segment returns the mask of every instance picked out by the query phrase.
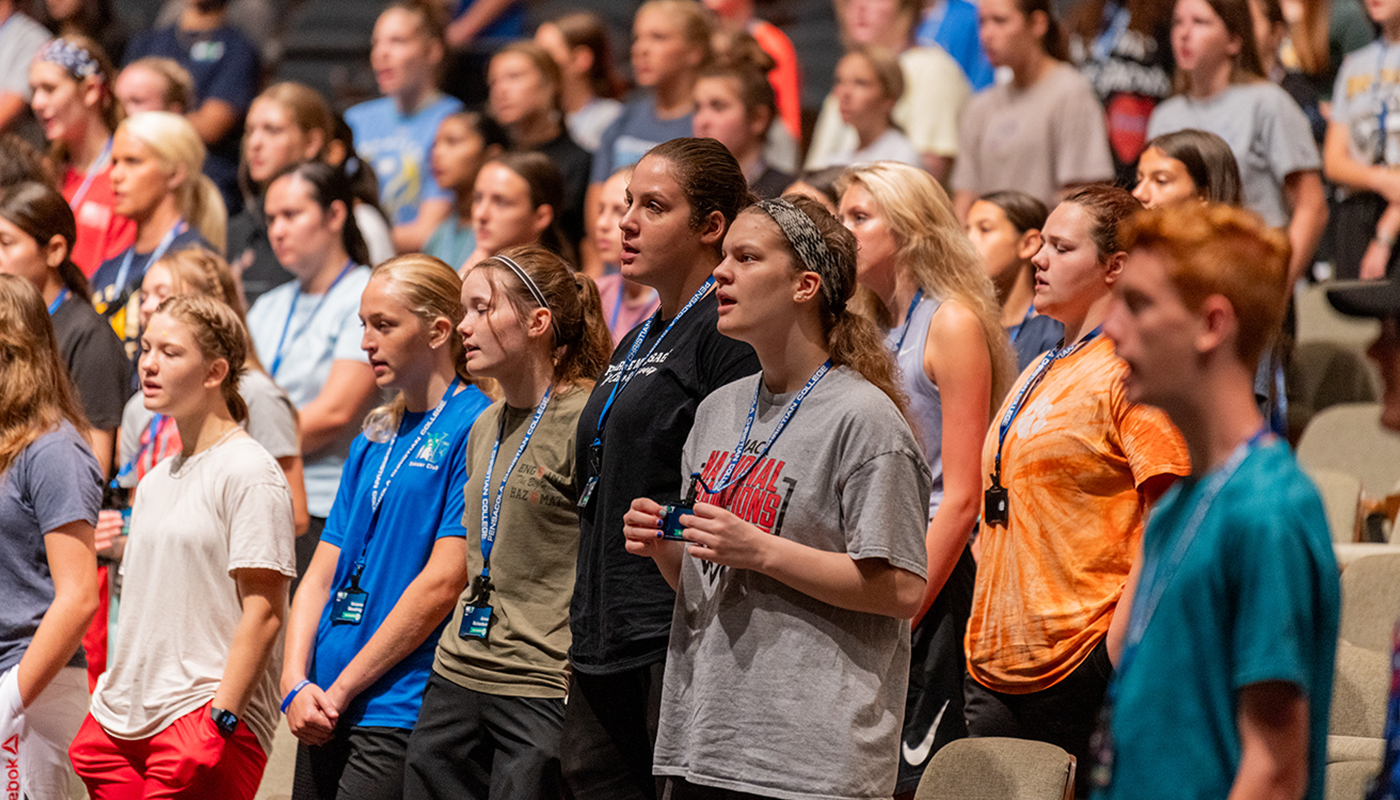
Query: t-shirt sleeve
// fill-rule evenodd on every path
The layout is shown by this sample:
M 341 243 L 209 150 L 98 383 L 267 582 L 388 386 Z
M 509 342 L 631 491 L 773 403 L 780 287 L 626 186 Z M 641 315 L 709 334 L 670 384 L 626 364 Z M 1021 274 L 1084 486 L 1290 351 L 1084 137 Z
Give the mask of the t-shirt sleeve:
M 441 520 L 435 538 L 466 537 L 465 520 L 466 509 L 465 488 L 469 476 L 467 466 L 468 442 L 470 438 L 470 432 L 463 432 L 454 443 L 449 457 L 450 471 L 444 486 L 445 496 Z
M 911 58 L 905 71 L 906 79 L 911 88 L 904 98 L 908 105 L 906 133 L 916 149 L 922 153 L 932 153 L 943 156 L 955 156 L 958 151 L 959 135 L 958 122 L 971 90 L 962 70 L 952 58 L 940 50 L 935 50 L 926 57 Z
M 248 408 L 247 432 L 275 459 L 299 455 L 301 451 L 295 409 L 289 400 L 270 380 L 245 381 L 245 398 Z
M 895 450 L 878 454 L 857 467 L 838 488 L 842 528 L 846 533 L 848 554 L 855 560 L 876 558 L 923 577 L 927 576 L 927 561 L 924 539 L 931 482 L 926 465 L 914 453 Z
M 231 105 L 240 113 L 246 112 L 251 103 L 257 84 L 260 66 L 257 51 L 239 35 L 224 37 L 224 53 L 216 69 L 210 73 L 209 80 L 203 91 L 203 100 L 218 99 Z
M 144 408 L 140 397 L 132 397 L 127 403 L 124 409 L 119 434 L 117 446 L 117 467 L 129 462 L 136 453 L 140 445 L 140 437 L 145 425 L 145 419 Z M 135 487 L 135 476 L 131 475 L 131 483 L 127 488 Z
M 1313 628 L 1319 623 L 1317 609 L 1324 606 L 1319 583 L 1320 571 L 1328 567 L 1318 564 L 1307 547 L 1307 527 L 1326 529 L 1327 524 L 1319 501 L 1314 495 L 1299 514 L 1234 514 L 1228 524 L 1234 528 L 1231 539 L 1235 552 L 1226 560 L 1235 615 L 1232 622 L 1234 663 L 1232 678 L 1236 689 L 1266 681 L 1286 681 L 1307 690 L 1313 643 L 1318 639 Z
M 1268 101 L 1262 104 L 1259 111 L 1266 116 L 1262 123 L 1265 150 L 1268 154 L 1271 171 L 1280 184 L 1287 175 L 1298 172 L 1321 169 L 1320 159 L 1307 117 L 1294 100 L 1284 91 L 1269 84 Z
M 296 576 L 295 537 L 291 496 L 286 484 L 261 474 L 233 486 L 229 499 L 229 552 L 228 569 L 230 573 L 239 569 L 267 569 L 291 577 Z
M 7 93 L 17 95 L 27 103 L 32 99 L 28 79 L 28 66 L 36 54 L 48 39 L 48 34 L 26 17 L 20 16 L 16 10 L 16 21 L 7 27 L 11 28 L 7 36 L 0 31 L 0 45 L 10 52 L 0 58 L 0 94 Z
M 111 430 L 120 426 L 125 402 L 131 394 L 130 360 L 126 356 L 122 343 L 110 327 L 95 319 L 90 328 L 75 345 L 72 375 L 89 422 L 95 429 Z
M 1119 443 L 1126 455 L 1135 486 L 1140 487 L 1150 478 L 1165 474 L 1183 476 L 1190 473 L 1189 453 L 1180 434 L 1164 412 L 1154 407 L 1128 403 L 1121 379 L 1115 384 L 1110 401 L 1113 405 Z
M 611 175 L 614 170 L 613 164 L 614 158 L 614 145 L 628 116 L 628 109 L 624 108 L 623 112 L 606 127 L 600 137 L 598 147 L 594 152 L 590 172 L 590 183 L 597 184 L 605 182 Z
M 101 478 L 96 461 L 85 441 L 70 429 L 65 428 L 58 432 L 42 436 L 28 447 L 21 456 L 24 465 L 15 465 L 27 481 L 27 490 L 41 531 L 46 532 L 79 520 L 95 526 L 101 502 Z
M 1355 112 L 1346 92 L 1346 85 L 1351 76 L 1352 70 L 1356 63 L 1356 53 L 1346 57 L 1340 66 L 1332 88 L 1332 102 L 1331 121 L 1339 122 L 1345 125 L 1350 125 L 1352 116 Z
M 757 372 L 761 369 L 756 355 L 749 345 L 719 334 L 712 326 L 704 335 L 705 339 L 698 352 L 698 373 L 701 383 L 702 394 L 707 395 L 719 387 Z
M 1076 74 L 1077 80 L 1072 91 L 1066 92 L 1054 116 L 1056 150 L 1054 175 L 1057 185 L 1062 187 L 1068 184 L 1112 179 L 1115 174 L 1110 154 L 1103 109 L 1089 84 Z

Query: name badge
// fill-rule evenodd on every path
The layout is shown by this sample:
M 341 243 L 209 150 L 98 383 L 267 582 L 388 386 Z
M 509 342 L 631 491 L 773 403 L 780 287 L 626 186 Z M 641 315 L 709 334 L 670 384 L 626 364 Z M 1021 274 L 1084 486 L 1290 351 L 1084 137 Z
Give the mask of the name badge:
M 362 620 L 367 601 L 367 592 L 353 587 L 337 591 L 333 601 L 331 620 L 333 624 L 343 624 L 358 625 Z
M 459 631 L 459 637 L 463 639 L 473 639 L 486 640 L 493 620 L 493 608 L 489 605 L 475 605 L 469 604 L 464 607 L 464 611 Z
M 987 524 L 1004 526 L 1009 523 L 1009 494 L 1006 488 L 1001 485 L 994 479 L 993 484 L 985 492 L 985 505 L 983 519 Z

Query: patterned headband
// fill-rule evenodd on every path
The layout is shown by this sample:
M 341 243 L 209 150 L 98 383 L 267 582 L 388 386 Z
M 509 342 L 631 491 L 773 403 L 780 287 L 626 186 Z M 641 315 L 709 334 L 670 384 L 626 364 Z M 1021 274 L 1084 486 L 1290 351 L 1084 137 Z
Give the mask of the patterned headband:
M 768 214 L 777 224 L 794 249 L 806 270 L 817 273 L 822 279 L 822 291 L 832 312 L 840 314 L 845 308 L 845 298 L 840 296 L 836 278 L 839 271 L 839 263 L 835 254 L 827 247 L 824 237 L 809 216 L 786 199 L 777 198 L 759 201 L 755 206 Z
M 51 41 L 40 50 L 36 60 L 59 65 L 71 76 L 80 81 L 95 76 L 102 77 L 98 61 L 87 49 L 63 38 L 58 38 Z
M 541 307 L 547 310 L 552 310 L 547 302 L 543 293 L 537 284 L 519 264 L 509 257 L 502 255 L 497 255 L 493 257 L 508 266 L 527 288 Z

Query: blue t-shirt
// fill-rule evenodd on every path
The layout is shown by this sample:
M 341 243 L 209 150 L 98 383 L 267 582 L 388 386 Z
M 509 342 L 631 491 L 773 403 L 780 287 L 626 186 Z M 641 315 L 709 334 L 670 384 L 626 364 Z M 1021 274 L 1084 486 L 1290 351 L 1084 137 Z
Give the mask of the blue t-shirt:
M 594 153 L 591 166 L 590 183 L 601 183 L 606 181 L 616 169 L 637 163 L 646 152 L 658 144 L 672 139 L 693 136 L 692 115 L 688 114 L 674 119 L 664 120 L 657 118 L 654 97 L 649 94 L 625 104 L 620 114 L 603 132 L 598 149 Z
M 502 10 L 494 20 L 479 31 L 476 37 L 478 45 L 488 45 L 493 42 L 504 42 L 524 38 L 528 35 L 526 20 L 526 4 L 517 0 Z M 452 16 L 454 20 L 462 17 L 477 0 L 459 0 L 460 4 L 456 8 Z
M 379 181 L 380 204 L 392 225 L 412 223 L 417 217 L 419 205 L 425 199 L 450 199 L 450 193 L 437 185 L 429 167 L 429 156 L 438 127 L 444 118 L 463 109 L 461 101 L 449 96 L 444 96 L 412 114 L 404 116 L 392 98 L 384 97 L 358 104 L 345 111 L 345 120 L 352 130 L 358 155 L 372 167 Z
M 1125 659 L 1115 684 L 1116 698 L 1111 726 L 1115 747 L 1111 783 L 1096 798 L 1222 798 L 1229 794 L 1242 755 L 1237 717 L 1239 690 L 1260 682 L 1283 681 L 1299 687 L 1309 703 L 1309 780 L 1306 798 L 1323 799 L 1327 736 L 1340 603 L 1338 573 L 1322 502 L 1283 442 L 1256 448 L 1220 490 L 1175 571 L 1168 565 L 1207 481 L 1184 479 L 1168 492 L 1151 515 L 1143 536 L 1144 565 L 1131 613 L 1144 614 L 1154 569 L 1171 573 L 1136 651 Z
M 210 98 L 228 103 L 238 113 L 239 121 L 222 138 L 210 145 L 203 171 L 218 186 L 231 215 L 242 209 L 243 199 L 236 182 L 243 129 L 242 120 L 258 90 L 261 67 L 257 46 L 245 35 L 234 27 L 224 25 L 207 31 L 182 31 L 176 26 L 144 33 L 134 38 L 126 50 L 126 63 L 148 56 L 171 58 L 189 71 L 193 79 L 195 92 L 191 109 L 196 109 Z
M 135 243 L 121 253 L 103 262 L 90 279 L 93 306 L 99 314 L 108 320 L 119 337 L 123 340 L 128 356 L 134 360 L 138 356 L 140 329 L 139 314 L 140 296 L 139 289 L 147 269 L 156 260 L 157 250 L 144 253 L 138 252 Z M 171 242 L 161 255 L 167 254 L 193 247 L 198 247 L 213 251 L 212 247 L 194 228 L 186 226 Z M 129 255 L 132 259 L 127 272 L 119 286 L 117 282 L 123 263 Z
M 438 538 L 464 536 L 466 445 L 473 422 L 492 401 L 470 385 L 453 396 L 392 482 L 389 477 L 418 436 L 430 413 L 405 413 L 391 453 L 389 443 L 370 442 L 363 434 L 356 437 L 343 471 L 339 490 L 320 541 L 340 548 L 330 599 L 321 615 L 309 678 L 320 687 L 328 687 L 378 629 L 411 582 L 421 573 Z M 413 728 L 440 634 L 440 626 L 410 654 L 357 696 L 341 719 L 353 725 Z M 368 595 L 360 624 L 332 624 L 335 591 L 349 585 L 349 578 L 362 552 L 366 566 L 358 584 Z M 374 533 L 365 544 L 373 514 L 370 494 L 383 464 L 380 488 L 391 487 L 383 499 Z
M 940 0 L 930 8 L 917 28 L 914 35 L 915 43 L 920 46 L 938 45 L 948 52 L 963 70 L 974 91 L 979 91 L 991 85 L 994 81 L 995 71 L 985 54 L 980 43 L 978 13 L 977 6 L 967 0 Z
M 46 533 L 71 522 L 82 521 L 95 526 L 101 501 L 101 479 L 97 464 L 85 440 L 70 423 L 64 421 L 54 430 L 41 436 L 22 451 L 0 477 L 0 594 L 5 599 L 0 605 L 0 675 L 20 661 L 55 595 L 44 538 Z M 79 648 L 67 665 L 81 667 L 86 665 L 83 648 Z

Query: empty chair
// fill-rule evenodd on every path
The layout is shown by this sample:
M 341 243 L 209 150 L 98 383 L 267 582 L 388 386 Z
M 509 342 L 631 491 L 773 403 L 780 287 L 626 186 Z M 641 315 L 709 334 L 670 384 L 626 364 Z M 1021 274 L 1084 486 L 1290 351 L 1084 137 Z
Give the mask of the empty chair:
M 1289 435 L 1295 441 L 1315 414 L 1327 408 L 1344 403 L 1369 403 L 1379 399 L 1379 373 L 1363 354 L 1352 346 L 1328 341 L 1300 342 L 1295 348 L 1287 366 Z
M 1361 493 L 1361 481 L 1353 475 L 1333 469 L 1304 469 L 1321 495 L 1333 542 L 1355 542 L 1355 528 Z
M 1326 469 L 1350 474 L 1358 479 L 1367 495 L 1378 498 L 1386 495 L 1400 480 L 1400 436 L 1383 428 L 1379 421 L 1381 406 L 1374 403 L 1337 405 L 1318 413 L 1304 431 L 1297 447 L 1297 459 L 1306 470 Z
M 1336 311 L 1326 299 L 1326 284 L 1309 285 L 1295 294 L 1295 305 L 1297 320 L 1296 342 L 1300 343 L 1321 341 L 1332 342 L 1362 353 L 1379 332 L 1380 324 L 1378 320 L 1347 317 Z
M 946 745 L 933 756 L 925 771 L 915 795 L 915 800 L 1068 800 L 1074 796 L 1075 759 L 1061 748 L 1047 743 L 1009 738 L 988 737 L 957 740 Z

